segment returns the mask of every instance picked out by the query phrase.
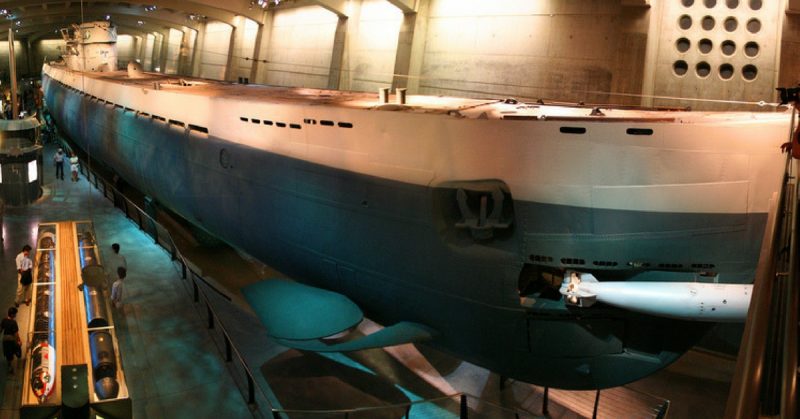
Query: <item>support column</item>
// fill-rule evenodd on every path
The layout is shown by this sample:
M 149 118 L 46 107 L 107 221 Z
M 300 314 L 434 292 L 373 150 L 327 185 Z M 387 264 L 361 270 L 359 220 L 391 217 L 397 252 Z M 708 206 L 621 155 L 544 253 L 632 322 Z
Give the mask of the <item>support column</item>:
M 263 15 L 256 38 L 253 54 L 253 60 L 250 73 L 250 81 L 254 83 L 259 83 L 259 75 L 260 61 L 262 57 L 266 58 L 267 54 L 266 54 L 269 43 L 269 39 L 271 36 L 272 28 L 274 20 L 274 11 L 268 9 Z
M 137 37 L 138 41 L 138 45 L 137 50 L 135 54 L 135 58 L 144 66 L 144 62 L 145 60 L 144 55 L 146 48 L 147 38 L 145 33 L 144 35 Z
M 349 60 L 349 52 L 351 40 L 357 37 L 359 30 L 362 0 L 352 0 L 348 2 L 347 8 L 350 15 L 346 16 L 340 15 L 339 16 L 332 54 L 330 75 L 329 79 L 328 88 L 342 90 L 350 90 L 352 82 L 353 75 L 351 71 Z
M 191 75 L 197 77 L 199 77 L 202 58 L 202 51 L 204 47 L 204 43 L 206 32 L 207 25 L 204 21 L 202 24 L 198 25 L 197 35 L 195 39 L 195 44 L 193 50 L 192 58 Z
M 30 40 L 30 38 L 26 38 L 25 46 L 26 45 L 25 51 L 26 59 L 26 64 L 27 68 L 25 73 L 28 77 L 32 76 L 35 71 L 33 69 L 35 68 L 34 65 L 33 49 Z
M 232 81 L 235 73 L 234 70 L 234 61 L 235 57 L 234 55 L 236 42 L 236 38 L 238 34 L 238 28 L 234 25 L 232 28 L 230 36 L 229 44 L 226 67 L 224 73 L 224 81 Z
M 424 49 L 428 23 L 430 0 L 419 0 L 417 4 L 417 11 L 405 13 L 400 29 L 397 46 L 392 90 L 399 87 L 408 89 L 408 93 L 415 94 L 419 92 L 419 81 L 424 53 Z
M 170 33 L 169 29 L 166 35 L 162 34 L 162 40 L 159 61 L 159 67 L 162 73 L 166 74 L 166 65 L 169 52 L 169 43 Z
M 659 45 L 663 12 L 663 2 L 658 2 L 651 8 L 649 16 L 649 27 L 647 37 L 642 88 L 641 106 L 648 107 L 653 107 L 653 98 L 651 97 L 654 93 L 655 75 L 657 65 Z
M 329 79 L 327 88 L 335 90 L 340 89 L 342 78 L 346 43 L 347 27 L 348 18 L 345 16 L 339 16 L 335 33 L 332 51 L 332 56 L 330 64 Z
M 191 72 L 191 56 L 189 53 L 189 41 L 192 29 L 185 28 L 182 32 L 183 32 L 182 40 L 179 50 L 177 69 L 177 75 L 189 75 Z M 195 39 L 196 41 L 196 34 Z

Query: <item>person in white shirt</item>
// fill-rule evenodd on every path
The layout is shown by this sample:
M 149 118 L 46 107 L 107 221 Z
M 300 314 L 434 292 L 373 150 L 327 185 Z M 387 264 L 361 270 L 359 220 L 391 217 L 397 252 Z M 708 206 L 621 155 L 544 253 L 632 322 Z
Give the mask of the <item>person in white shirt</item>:
M 69 160 L 70 161 L 70 165 L 72 180 L 73 182 L 77 182 L 79 179 L 78 173 L 79 169 L 79 158 L 75 155 L 74 151 Z
M 64 179 L 64 161 L 66 156 L 62 148 L 59 148 L 55 155 L 53 159 L 55 163 L 56 169 L 56 178 L 62 180 Z
M 118 243 L 114 243 L 111 245 L 112 253 L 108 255 L 104 263 L 109 280 L 115 275 L 117 274 L 117 270 L 120 266 L 127 270 L 127 263 L 126 259 L 120 252 L 120 246 Z
M 18 275 L 18 285 L 15 300 L 15 306 L 18 307 L 22 301 L 27 305 L 30 305 L 31 299 L 31 288 L 32 276 L 30 277 L 31 281 L 26 284 L 23 284 L 23 276 L 32 275 L 32 271 L 33 263 L 29 256 L 31 250 L 30 246 L 26 244 L 16 258 L 16 264 Z
M 126 276 L 126 269 L 122 267 L 117 267 L 117 280 L 112 284 L 111 295 L 111 300 L 114 307 L 118 309 L 122 307 L 123 283 L 123 281 Z

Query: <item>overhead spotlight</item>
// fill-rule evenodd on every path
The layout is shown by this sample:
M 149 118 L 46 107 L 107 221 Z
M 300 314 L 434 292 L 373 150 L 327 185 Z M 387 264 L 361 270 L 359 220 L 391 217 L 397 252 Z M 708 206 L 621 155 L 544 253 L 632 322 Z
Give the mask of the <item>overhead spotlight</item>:
M 106 21 L 110 21 L 111 19 L 111 15 L 105 15 L 104 18 Z
M 21 26 L 22 24 L 22 22 L 20 21 L 16 21 L 15 24 L 17 26 Z
M 5 16 L 9 14 L 9 10 L 4 8 L 2 9 L 0 9 L 0 15 Z
M 276 6 L 280 4 L 281 0 L 252 0 L 250 3 L 250 8 L 254 7 L 259 7 L 263 9 L 268 9 L 266 8 L 270 7 L 270 3 L 271 3 Z
M 143 26 L 145 22 L 141 20 L 138 20 L 137 23 L 138 26 Z
M 156 5 L 146 5 L 145 7 L 144 5 L 144 10 L 148 12 L 154 11 L 158 8 L 157 7 Z
M 203 21 L 207 19 L 207 17 L 203 15 L 192 13 L 188 15 L 187 18 L 192 21 Z

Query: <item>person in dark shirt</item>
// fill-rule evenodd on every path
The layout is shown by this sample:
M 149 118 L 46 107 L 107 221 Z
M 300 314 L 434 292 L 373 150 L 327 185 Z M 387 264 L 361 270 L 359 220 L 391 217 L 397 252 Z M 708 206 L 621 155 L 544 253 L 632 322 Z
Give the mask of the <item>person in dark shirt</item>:
M 0 328 L 2 331 L 3 353 L 7 361 L 8 374 L 13 374 L 13 359 L 15 355 L 19 357 L 21 356 L 20 350 L 21 346 L 21 341 L 19 335 L 19 329 L 16 320 L 17 309 L 14 307 L 10 307 L 7 313 L 7 317 L 0 322 Z

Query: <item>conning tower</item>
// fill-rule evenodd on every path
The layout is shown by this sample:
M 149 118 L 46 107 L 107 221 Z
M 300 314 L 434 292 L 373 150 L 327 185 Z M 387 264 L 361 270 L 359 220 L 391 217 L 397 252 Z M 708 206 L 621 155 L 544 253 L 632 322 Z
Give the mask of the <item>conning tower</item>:
M 61 29 L 62 36 L 66 42 L 66 49 L 63 57 L 69 70 L 81 71 L 104 72 L 117 70 L 117 57 L 116 42 L 117 38 L 116 27 L 106 21 L 94 21 Z

